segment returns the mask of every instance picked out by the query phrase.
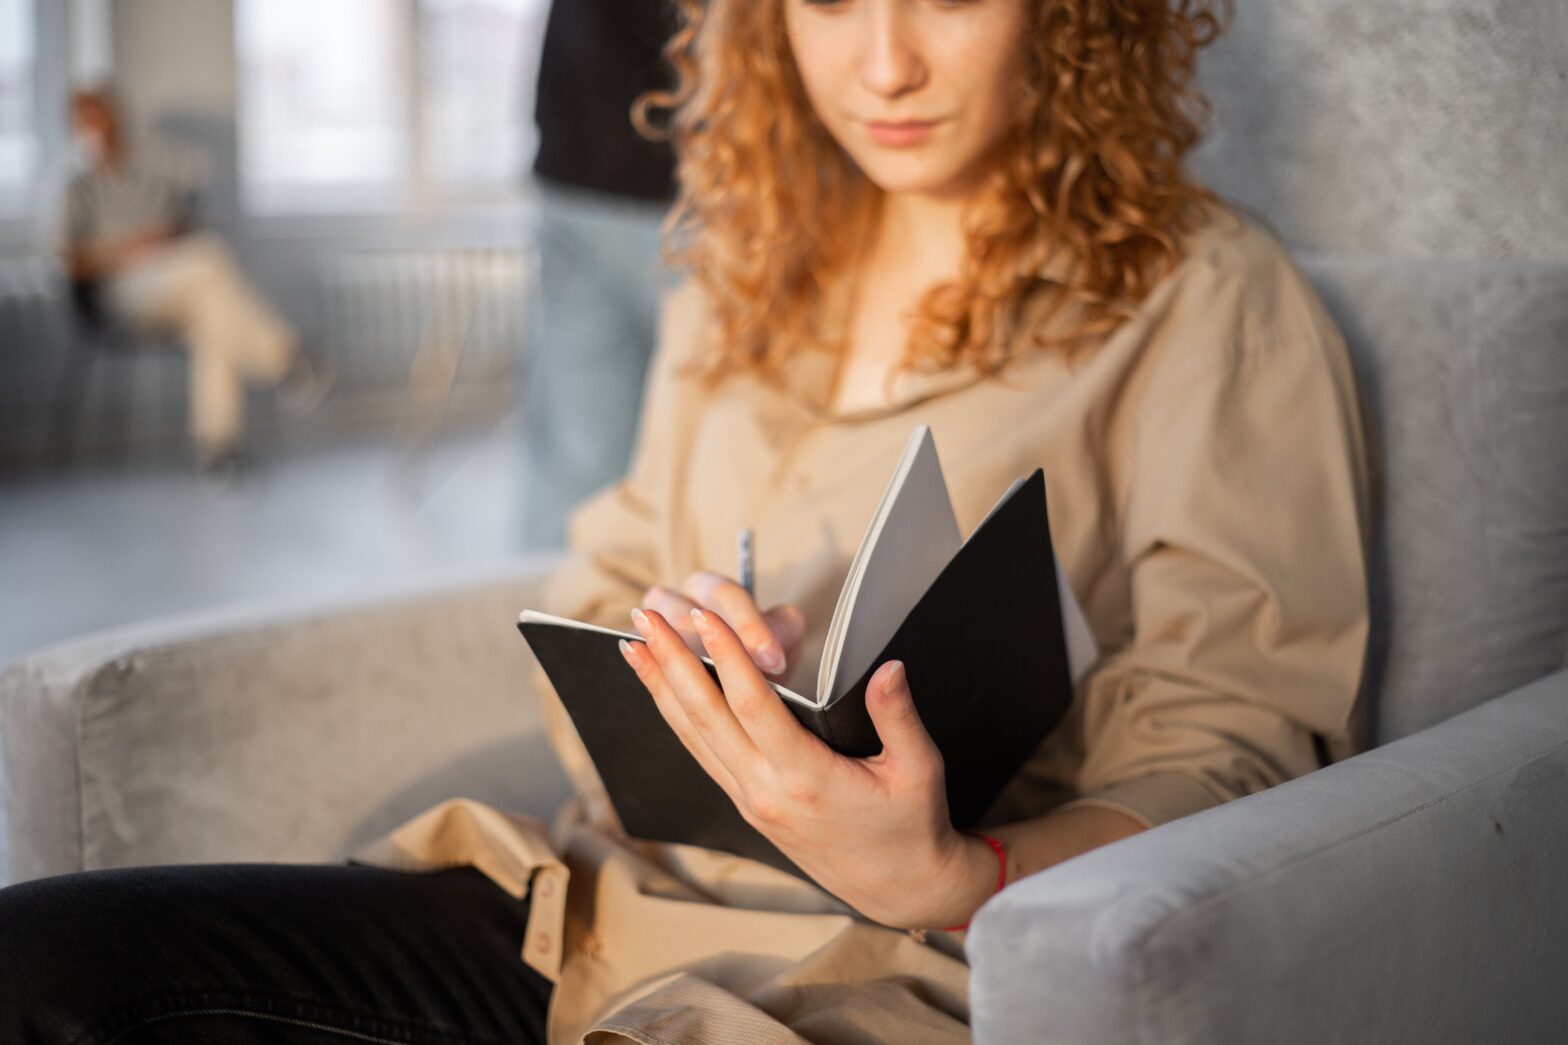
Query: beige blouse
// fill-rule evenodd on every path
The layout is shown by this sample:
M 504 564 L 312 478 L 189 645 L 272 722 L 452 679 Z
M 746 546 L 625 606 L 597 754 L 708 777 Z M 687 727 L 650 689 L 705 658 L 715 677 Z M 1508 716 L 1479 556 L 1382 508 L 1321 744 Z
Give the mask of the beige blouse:
M 711 331 L 702 294 L 689 285 L 668 300 L 634 462 L 627 477 L 581 508 L 572 525 L 573 557 L 554 579 L 548 611 L 622 629 L 644 590 L 706 568 L 732 574 L 736 530 L 754 529 L 760 602 L 799 604 L 812 626 L 799 682 L 806 684 L 848 564 L 913 425 L 931 425 L 963 532 L 970 531 L 1015 477 L 1044 468 L 1055 549 L 1105 656 L 1078 687 L 1074 707 L 990 813 L 992 823 L 1038 816 L 1067 801 L 1114 807 L 1152 826 L 1279 783 L 1356 749 L 1360 733 L 1358 693 L 1368 622 L 1364 551 L 1369 486 L 1362 428 L 1347 350 L 1307 283 L 1273 239 L 1226 211 L 1185 243 L 1185 260 L 1100 347 L 1071 366 L 1055 355 L 1024 348 L 998 380 L 961 372 L 901 377 L 890 409 L 837 415 L 828 407 L 835 359 L 803 351 L 778 387 L 741 377 L 710 391 L 680 368 Z M 362 855 L 403 868 L 474 863 L 516 894 L 534 891 L 523 957 L 558 981 L 549 1021 L 551 1042 L 944 1042 L 968 1039 L 967 973 L 960 935 L 932 932 L 926 941 L 867 922 L 814 886 L 762 865 L 711 851 L 618 838 L 591 763 L 547 686 L 546 711 L 556 751 L 580 792 L 548 835 L 541 823 L 460 800 L 430 811 Z

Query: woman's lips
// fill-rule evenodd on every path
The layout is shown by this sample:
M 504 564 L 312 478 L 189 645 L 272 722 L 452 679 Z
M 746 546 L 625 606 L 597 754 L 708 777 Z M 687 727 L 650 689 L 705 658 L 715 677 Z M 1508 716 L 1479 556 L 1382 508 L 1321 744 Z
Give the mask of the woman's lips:
M 904 121 L 900 122 L 870 121 L 865 125 L 872 140 L 883 146 L 901 148 L 918 145 L 926 141 L 932 133 L 937 121 Z

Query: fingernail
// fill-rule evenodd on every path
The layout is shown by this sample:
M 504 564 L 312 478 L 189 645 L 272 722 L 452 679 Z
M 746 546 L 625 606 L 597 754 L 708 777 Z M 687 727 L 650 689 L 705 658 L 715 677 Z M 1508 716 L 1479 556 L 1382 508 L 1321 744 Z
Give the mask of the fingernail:
M 690 610 L 690 615 L 693 622 L 699 633 L 705 637 L 711 633 L 711 627 L 705 615 L 701 609 L 695 607 Z
M 786 663 L 785 656 L 781 647 L 774 643 L 768 642 L 759 646 L 756 657 L 759 666 L 766 672 L 772 674 L 780 673 L 785 669 Z
M 905 686 L 905 668 L 901 661 L 893 661 L 894 666 L 886 675 L 882 687 L 885 694 L 895 694 Z
M 618 646 L 624 658 L 630 663 L 633 658 L 633 651 L 630 643 L 624 639 L 618 641 Z
M 640 634 L 647 635 L 649 630 L 649 624 L 646 615 L 641 608 L 633 608 L 630 612 L 630 616 L 633 623 Z

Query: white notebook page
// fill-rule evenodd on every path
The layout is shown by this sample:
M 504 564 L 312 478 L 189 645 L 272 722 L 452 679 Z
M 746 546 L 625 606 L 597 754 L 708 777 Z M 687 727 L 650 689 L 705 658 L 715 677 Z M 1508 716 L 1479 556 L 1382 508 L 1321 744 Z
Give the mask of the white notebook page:
M 830 624 L 819 669 L 817 698 L 824 707 L 842 695 L 870 666 L 963 543 L 929 426 L 918 426 L 912 434 L 895 473 L 861 543 Z

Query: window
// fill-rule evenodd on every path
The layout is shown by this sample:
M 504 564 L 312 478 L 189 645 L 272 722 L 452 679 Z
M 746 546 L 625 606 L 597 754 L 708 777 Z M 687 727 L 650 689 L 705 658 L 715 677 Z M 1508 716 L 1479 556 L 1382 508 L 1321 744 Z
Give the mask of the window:
M 249 200 L 266 210 L 288 205 L 307 195 L 320 202 L 341 203 L 349 199 L 386 202 L 397 197 L 404 182 L 407 126 L 403 77 L 406 27 L 397 3 L 386 0 L 244 0 L 235 10 L 240 79 L 241 176 Z
M 235 17 L 240 73 L 241 175 L 248 203 L 260 210 L 373 208 L 483 196 L 514 190 L 533 146 L 532 107 L 534 65 L 549 0 L 239 0 Z
M 33 183 L 37 158 L 34 122 L 35 34 L 33 0 L 0 0 L 0 209 L 16 210 L 23 204 Z

